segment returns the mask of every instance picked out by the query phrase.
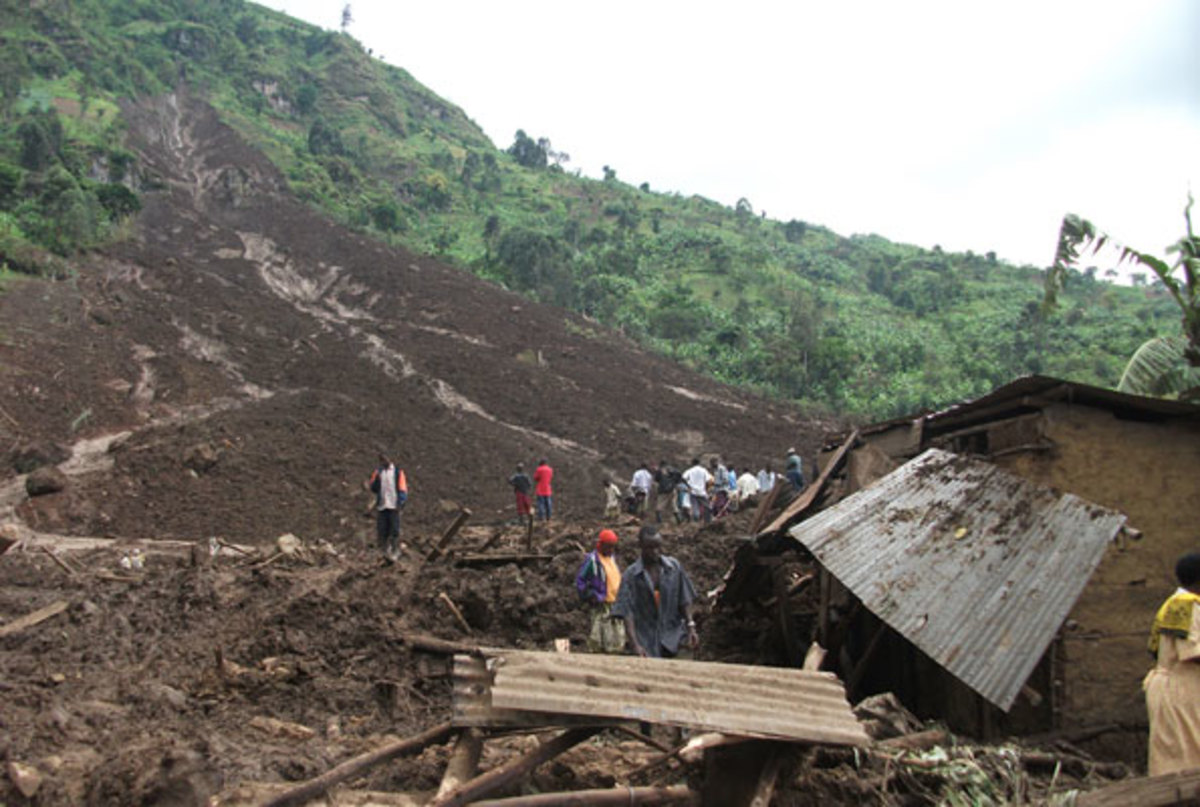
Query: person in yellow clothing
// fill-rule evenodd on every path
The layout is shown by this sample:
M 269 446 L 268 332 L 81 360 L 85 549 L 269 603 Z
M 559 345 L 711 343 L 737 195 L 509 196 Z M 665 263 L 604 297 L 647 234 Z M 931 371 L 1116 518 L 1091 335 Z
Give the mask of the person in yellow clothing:
M 599 533 L 596 549 L 587 554 L 576 576 L 576 589 L 591 613 L 591 624 L 587 642 L 588 651 L 614 654 L 622 652 L 626 642 L 625 626 L 621 620 L 612 617 L 611 610 L 621 584 L 621 575 L 615 556 L 618 537 L 614 531 L 606 529 Z
M 1200 551 L 1181 556 L 1176 565 L 1176 575 L 1180 588 L 1162 604 L 1155 618 L 1149 641 L 1149 649 L 1157 663 L 1145 678 L 1144 685 L 1149 718 L 1149 775 L 1156 775 L 1200 767 L 1200 610 L 1195 607 L 1200 598 Z

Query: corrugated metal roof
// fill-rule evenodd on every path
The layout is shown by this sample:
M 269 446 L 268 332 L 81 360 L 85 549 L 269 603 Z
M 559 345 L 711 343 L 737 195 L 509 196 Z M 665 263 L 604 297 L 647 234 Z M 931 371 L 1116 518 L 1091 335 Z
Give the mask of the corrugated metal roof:
M 493 707 L 653 722 L 738 735 L 838 745 L 864 745 L 869 740 L 850 709 L 842 683 L 832 674 L 792 669 L 618 656 L 507 651 L 495 658 L 491 697 Z
M 1014 476 L 988 463 L 932 449 L 873 484 L 791 529 L 788 533 L 812 552 L 819 562 L 880 618 L 983 697 L 1005 710 L 1009 709 L 1077 599 L 1126 516 Z
M 1182 418 L 1189 419 L 1200 418 L 1200 406 L 1188 402 L 1141 396 L 1040 375 L 1032 375 L 1019 378 L 977 399 L 955 404 L 939 411 L 916 413 L 862 427 L 861 434 L 868 436 L 914 420 L 921 420 L 932 426 L 954 423 L 978 415 L 985 418 L 1004 416 L 991 411 L 998 407 L 1037 409 L 1051 402 L 1060 401 L 1108 410 L 1120 416 L 1138 419 Z
M 593 725 L 606 722 L 617 722 L 604 719 L 586 718 L 542 712 L 498 708 L 492 705 L 491 687 L 493 672 L 488 669 L 488 661 L 480 656 L 456 655 L 453 660 L 452 719 L 453 724 L 460 727 L 521 728 L 572 725 Z

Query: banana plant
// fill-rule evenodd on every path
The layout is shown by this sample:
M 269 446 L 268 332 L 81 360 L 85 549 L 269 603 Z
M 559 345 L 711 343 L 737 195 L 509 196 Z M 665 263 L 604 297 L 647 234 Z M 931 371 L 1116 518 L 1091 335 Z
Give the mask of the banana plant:
M 1169 292 L 1181 311 L 1182 334 L 1153 337 L 1135 351 L 1123 373 L 1119 389 L 1139 394 L 1196 399 L 1200 399 L 1200 238 L 1193 234 L 1190 212 L 1194 201 L 1189 193 L 1184 212 L 1186 235 L 1166 249 L 1166 254 L 1174 257 L 1172 262 L 1121 244 L 1087 220 L 1073 214 L 1063 216 L 1054 262 L 1045 279 L 1044 309 L 1054 308 L 1071 266 L 1076 265 L 1084 253 L 1094 254 L 1110 243 L 1119 253 L 1119 264 L 1128 261 L 1150 270 Z

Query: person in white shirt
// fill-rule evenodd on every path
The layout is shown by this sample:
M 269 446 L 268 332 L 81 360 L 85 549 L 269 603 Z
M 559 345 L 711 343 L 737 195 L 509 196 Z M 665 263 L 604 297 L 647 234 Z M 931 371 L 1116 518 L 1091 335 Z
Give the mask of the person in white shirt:
M 653 482 L 653 478 L 645 462 L 642 462 L 634 473 L 630 485 L 630 489 L 635 498 L 637 515 L 642 516 L 645 512 L 647 499 Z
M 605 502 L 604 517 L 607 519 L 616 517 L 620 514 L 621 496 L 621 492 L 618 486 L 611 481 L 613 480 L 605 478 L 602 482 L 605 495 Z
M 708 490 L 713 482 L 713 476 L 701 463 L 700 458 L 694 458 L 692 466 L 683 474 L 684 480 L 687 484 L 689 497 L 691 501 L 691 521 L 698 521 L 703 520 L 706 524 L 712 521 Z
M 738 477 L 736 487 L 736 500 L 739 508 L 744 507 L 753 502 L 759 492 L 759 485 L 757 477 L 751 472 L 749 468 L 744 468 L 742 474 Z
M 760 493 L 765 495 L 773 489 L 777 480 L 777 475 L 772 469 L 771 465 L 768 461 L 763 469 L 758 472 L 757 479 Z

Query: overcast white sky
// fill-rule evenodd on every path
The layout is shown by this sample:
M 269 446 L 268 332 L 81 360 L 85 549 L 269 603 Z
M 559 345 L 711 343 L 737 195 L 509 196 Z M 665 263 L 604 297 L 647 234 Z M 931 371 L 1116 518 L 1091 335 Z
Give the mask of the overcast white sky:
M 661 0 L 588 2 L 428 0 L 351 0 L 351 35 L 466 112 L 500 148 L 508 148 L 518 127 L 572 155 L 566 169 L 598 177 L 606 164 L 630 184 L 705 196 L 731 206 L 742 196 L 775 220 L 798 218 L 847 234 L 870 233 L 926 247 L 995 252 L 1006 260 L 1043 266 L 1052 260 L 1058 225 L 1064 212 L 1078 212 L 1129 246 L 1158 252 L 1183 234 L 1182 210 L 1190 187 L 1200 196 L 1200 3 L 1193 0 L 1066 0 L 829 2 L 744 0 L 719 5 Z M 345 0 L 263 0 L 266 5 L 326 28 L 338 29 Z

